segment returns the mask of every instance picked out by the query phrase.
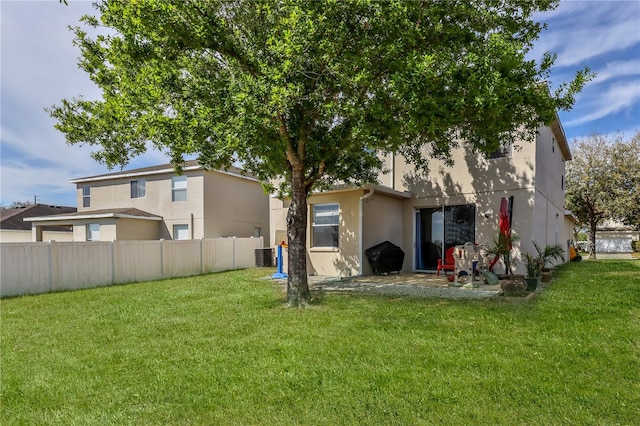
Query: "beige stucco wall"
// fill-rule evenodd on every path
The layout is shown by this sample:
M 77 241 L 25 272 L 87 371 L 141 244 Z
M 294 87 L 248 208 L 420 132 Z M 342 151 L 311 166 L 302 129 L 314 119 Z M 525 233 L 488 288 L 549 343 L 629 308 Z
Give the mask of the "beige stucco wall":
M 172 201 L 171 179 L 172 173 L 143 176 L 136 176 L 125 178 L 103 179 L 95 181 L 77 183 L 77 203 L 79 213 L 93 210 L 127 208 L 136 208 L 163 218 L 165 226 L 161 227 L 159 238 L 172 239 L 173 224 L 188 224 L 194 238 L 203 238 L 202 224 L 204 199 L 203 170 L 185 171 L 184 175 L 187 177 L 187 201 Z M 139 198 L 131 198 L 130 187 L 130 181 L 145 179 L 146 193 L 145 197 Z M 82 188 L 85 184 L 91 186 L 91 200 L 90 207 L 83 207 Z M 193 214 L 195 225 L 191 227 Z
M 159 239 L 159 236 L 161 228 L 161 222 L 154 220 L 120 218 L 117 222 L 117 240 L 152 240 Z
M 187 170 L 183 173 L 187 178 L 187 201 L 172 201 L 171 179 L 174 173 L 166 173 L 138 176 L 107 178 L 77 183 L 77 206 L 83 206 L 82 187 L 88 184 L 91 188 L 90 207 L 79 207 L 77 211 L 82 212 L 105 209 L 136 208 L 163 218 L 163 222 L 154 238 L 174 239 L 173 225 L 188 225 L 190 237 L 194 239 L 232 236 L 243 237 L 254 237 L 258 231 L 268 242 L 269 234 L 269 211 L 268 198 L 259 182 L 224 173 L 200 170 Z M 130 181 L 145 179 L 146 195 L 141 198 L 130 198 Z M 134 231 L 141 235 L 150 235 L 149 228 Z M 125 235 L 132 231 L 130 226 L 119 235 Z
M 404 270 L 407 270 L 407 266 L 411 261 L 411 257 L 405 248 L 402 222 L 403 212 L 403 203 L 406 199 L 401 199 L 391 196 L 379 193 L 374 193 L 371 195 L 367 195 L 363 201 L 362 250 L 362 275 L 371 275 L 373 272 L 366 256 L 365 251 L 369 248 L 385 241 L 389 241 L 394 244 L 402 248 L 405 253 L 405 259 L 403 265 Z
M 360 197 L 367 192 L 359 189 L 339 192 L 323 193 L 311 196 L 308 200 L 307 252 L 307 271 L 309 275 L 341 276 L 359 275 L 361 262 L 360 217 Z M 340 215 L 338 243 L 339 248 L 313 247 L 311 232 L 312 208 L 313 204 L 324 204 L 327 203 L 338 203 Z M 273 242 L 274 254 L 277 249 L 275 234 L 279 231 L 286 231 L 286 217 L 289 205 L 289 200 L 280 200 L 276 198 L 270 198 L 269 202 L 270 212 L 270 237 Z M 286 249 L 283 254 L 284 259 L 283 270 L 287 271 Z
M 32 230 L 0 230 L 0 242 L 32 242 Z M 73 241 L 73 232 L 51 231 L 44 230 L 42 241 Z
M 263 236 L 267 247 L 270 241 L 269 224 L 269 199 L 259 182 L 223 173 L 209 173 L 204 176 L 204 216 L 199 226 L 204 226 L 205 238 L 234 236 L 239 237 L 254 237 Z M 255 234 L 259 231 L 260 235 Z
M 338 248 L 313 247 L 310 226 L 307 227 L 307 249 L 308 253 L 307 264 L 308 273 L 312 275 L 347 276 L 360 274 L 360 197 L 365 192 L 361 190 L 352 190 L 354 191 L 335 192 L 324 194 L 317 194 L 308 199 L 309 208 L 308 219 L 310 224 L 312 219 L 311 208 L 313 204 L 338 203 L 340 214 Z
M 91 219 L 76 221 L 73 226 L 74 241 L 78 242 L 87 241 L 87 225 L 90 224 L 96 223 L 100 225 L 100 241 L 111 241 L 117 239 L 117 232 L 116 227 L 117 219 L 113 218 L 105 218 L 101 219 Z
M 557 142 L 559 135 L 553 133 L 550 127 L 541 127 L 534 143 L 522 142 L 517 149 L 513 148 L 509 158 L 486 159 L 462 147 L 452 151 L 453 166 L 449 167 L 441 161 L 435 160 L 430 163 L 430 173 L 426 177 L 420 174 L 400 156 L 395 157 L 395 189 L 412 191 L 417 197 L 406 203 L 403 215 L 404 251 L 411 254 L 411 262 L 405 262 L 405 269 L 415 266 L 415 256 L 413 248 L 415 243 L 415 209 L 420 208 L 464 204 L 475 204 L 477 209 L 476 226 L 476 242 L 489 246 L 498 232 L 498 214 L 501 198 L 514 196 L 513 228 L 521 239 L 515 244 L 513 253 L 519 260 L 522 251 L 534 252 L 532 240 L 543 246 L 557 243 L 566 246 L 567 239 L 571 238 L 571 223 L 564 218 L 564 196 L 563 181 L 565 160 Z M 520 261 L 516 266 L 519 273 L 524 272 L 524 264 Z
M 362 272 L 367 275 L 371 270 L 363 254 L 363 250 L 381 241 L 388 240 L 402 247 L 405 252 L 404 271 L 415 270 L 415 209 L 468 204 L 476 205 L 475 242 L 487 246 L 492 244 L 499 231 L 498 223 L 501 198 L 514 197 L 512 228 L 521 239 L 514 244 L 513 255 L 519 260 L 522 252 L 534 252 L 533 240 L 542 247 L 556 243 L 565 246 L 571 237 L 571 221 L 565 218 L 563 181 L 566 146 L 561 149 L 557 140 L 565 140 L 560 127 L 549 128 L 542 126 L 534 140 L 522 142 L 512 148 L 510 156 L 505 158 L 487 159 L 472 152 L 465 146 L 452 150 L 453 166 L 447 166 L 443 161 L 432 160 L 428 175 L 419 172 L 401 156 L 382 156 L 383 163 L 392 171 L 379 177 L 379 183 L 399 191 L 408 191 L 414 195 L 410 200 L 385 200 L 376 193 L 374 200 L 365 200 L 363 208 L 362 236 L 362 265 L 357 265 L 358 239 L 361 231 L 359 219 L 360 198 L 365 192 L 334 192 L 312 196 L 310 203 L 339 201 L 341 210 L 341 250 L 325 252 L 309 250 L 310 273 L 333 275 L 339 266 L 354 273 L 362 267 Z M 270 227 L 272 241 L 276 231 L 286 229 L 286 208 L 280 200 L 272 199 L 270 206 Z M 525 273 L 524 263 L 519 261 L 516 266 L 517 273 Z M 343 247 L 343 231 L 348 236 Z M 374 208 L 375 201 L 379 209 Z

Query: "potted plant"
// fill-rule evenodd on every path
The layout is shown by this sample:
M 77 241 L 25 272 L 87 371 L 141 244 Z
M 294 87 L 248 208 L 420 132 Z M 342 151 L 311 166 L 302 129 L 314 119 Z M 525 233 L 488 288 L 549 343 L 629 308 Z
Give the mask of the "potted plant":
M 542 265 L 543 259 L 539 255 L 535 256 L 528 253 L 524 253 L 525 262 L 527 271 L 527 275 L 526 279 L 527 285 L 526 291 L 535 291 L 538 287 L 540 283 L 542 270 Z
M 541 256 L 543 260 L 542 269 L 542 281 L 546 282 L 550 281 L 552 277 L 551 270 L 547 268 L 548 264 L 553 260 L 564 261 L 564 251 L 563 247 L 559 243 L 554 245 L 547 245 L 541 252 Z
M 558 244 L 552 245 L 548 245 L 543 249 L 540 248 L 534 240 L 533 244 L 536 250 L 537 254 L 532 256 L 530 253 L 524 253 L 527 271 L 527 290 L 532 291 L 537 288 L 541 281 L 550 282 L 550 273 L 546 272 L 549 276 L 542 280 L 544 270 L 547 264 L 553 260 L 564 260 L 564 250 L 562 246 Z

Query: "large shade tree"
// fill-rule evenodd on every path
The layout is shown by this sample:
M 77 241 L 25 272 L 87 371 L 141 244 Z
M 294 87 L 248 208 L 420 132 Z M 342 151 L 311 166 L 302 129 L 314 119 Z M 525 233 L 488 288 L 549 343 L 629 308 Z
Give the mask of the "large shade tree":
M 551 123 L 557 109 L 569 109 L 590 72 L 579 70 L 574 79 L 551 92 L 544 83 L 556 56 L 548 52 L 538 63 L 525 57 L 544 26 L 531 18 L 534 13 L 555 8 L 558 1 L 541 0 L 351 1 L 328 1 L 108 0 L 97 3 L 98 17 L 83 17 L 84 25 L 107 28 L 106 35 L 90 36 L 84 28 L 74 28 L 81 56 L 79 65 L 102 90 L 102 98 L 95 101 L 78 98 L 63 101 L 49 110 L 70 144 L 90 144 L 98 148 L 92 155 L 109 166 L 126 165 L 130 158 L 143 152 L 149 144 L 168 153 L 178 168 L 185 154 L 197 154 L 201 164 L 217 169 L 238 161 L 246 170 L 292 198 L 287 219 L 289 269 L 287 303 L 298 307 L 310 299 L 306 273 L 307 198 L 312 190 L 324 188 L 336 182 L 358 185 L 374 181 L 381 170 L 380 153 L 397 152 L 421 167 L 431 158 L 449 159 L 450 150 L 463 142 L 478 151 L 495 152 L 501 143 L 525 139 L 542 123 Z
M 576 139 L 572 144 L 573 161 L 567 163 L 566 178 L 566 205 L 577 217 L 581 226 L 585 226 L 589 230 L 590 244 L 590 258 L 596 258 L 596 231 L 598 226 L 606 220 L 615 220 L 640 230 L 640 131 L 636 131 L 635 135 L 627 140 L 622 133 L 612 136 L 595 133 L 587 137 Z

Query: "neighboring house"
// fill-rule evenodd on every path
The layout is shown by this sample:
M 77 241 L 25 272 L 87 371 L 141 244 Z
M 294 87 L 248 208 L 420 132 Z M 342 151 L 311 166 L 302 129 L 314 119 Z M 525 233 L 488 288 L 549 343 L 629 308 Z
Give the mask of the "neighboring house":
M 31 223 L 23 220 L 26 218 L 47 216 L 72 213 L 77 212 L 75 207 L 58 206 L 41 204 L 33 204 L 22 207 L 14 208 L 4 208 L 0 209 L 0 242 L 28 242 L 32 241 L 32 230 Z M 60 226 L 46 226 L 41 229 L 42 235 L 42 239 L 46 240 L 67 241 L 73 241 L 73 235 L 71 226 L 65 225 Z
M 636 241 L 640 240 L 640 231 L 624 225 L 621 223 L 613 221 L 608 221 L 596 228 L 596 253 L 626 253 L 633 252 L 632 241 Z
M 207 171 L 195 161 L 186 161 L 181 175 L 177 175 L 170 164 L 124 171 L 77 179 L 72 181 L 77 187 L 77 197 L 78 209 L 76 213 L 45 217 L 30 218 L 34 230 L 35 240 L 42 240 L 41 228 L 50 225 L 73 225 L 73 241 L 116 240 L 192 239 L 220 237 L 264 237 L 268 245 L 268 198 L 257 179 L 243 175 L 239 168 L 231 168 L 226 171 Z
M 575 218 L 564 209 L 565 162 L 572 158 L 561 123 L 557 120 L 549 127 L 539 127 L 535 141 L 521 143 L 519 148 L 508 146 L 489 158 L 472 153 L 470 149 L 459 148 L 451 152 L 455 165 L 449 168 L 442 161 L 430 161 L 428 176 L 422 175 L 399 155 L 385 158 L 388 174 L 380 176 L 379 184 L 360 188 L 345 187 L 312 195 L 309 199 L 309 220 L 307 237 L 308 273 L 314 275 L 368 275 L 373 272 L 364 253 L 366 249 L 387 240 L 402 248 L 405 253 L 403 271 L 435 272 L 438 258 L 442 258 L 448 248 L 469 241 L 489 246 L 499 233 L 498 222 L 501 199 L 513 197 L 512 228 L 521 238 L 514 246 L 514 257 L 520 258 L 520 251 L 535 253 L 533 241 L 542 246 L 558 243 L 567 248 Z M 285 234 L 288 200 L 270 199 L 271 237 L 276 245 Z M 519 273 L 525 273 L 524 264 L 520 261 L 515 269 Z M 496 271 L 504 271 L 503 267 L 497 266 Z

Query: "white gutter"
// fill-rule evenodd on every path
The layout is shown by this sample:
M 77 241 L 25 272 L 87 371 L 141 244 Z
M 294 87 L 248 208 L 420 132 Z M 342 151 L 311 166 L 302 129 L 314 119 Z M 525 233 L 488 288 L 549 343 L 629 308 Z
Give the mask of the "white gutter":
M 70 183 L 78 184 L 79 183 L 100 181 L 148 176 L 162 174 L 176 174 L 175 169 L 171 168 L 163 169 L 141 172 L 132 171 L 128 172 L 126 171 L 119 174 L 112 174 L 71 180 Z M 209 172 L 214 172 L 244 179 L 256 182 L 261 182 L 260 180 L 253 177 L 230 171 L 222 170 L 208 170 L 199 165 L 197 166 L 190 166 L 182 168 L 182 172 L 187 171 L 203 170 Z
M 132 219 L 147 220 L 160 221 L 163 219 L 161 217 L 153 216 L 139 216 L 127 214 L 117 213 L 104 213 L 100 214 L 90 214 L 71 216 L 48 216 L 34 217 L 24 218 L 23 221 L 37 222 L 58 221 L 64 221 L 88 219 L 117 218 L 127 218 Z
M 132 171 L 128 172 L 126 171 L 122 173 L 97 176 L 96 177 L 82 178 L 71 180 L 70 183 L 77 183 L 99 181 L 136 177 L 171 173 L 175 174 L 175 170 L 172 168 L 166 168 L 168 169 L 163 169 L 141 172 Z M 182 169 L 184 171 L 190 171 L 202 169 L 202 166 L 189 166 Z
M 369 192 L 360 197 L 359 210 L 359 251 L 358 249 L 360 259 L 359 260 L 359 274 L 362 275 L 363 273 L 364 256 L 363 245 L 363 234 L 364 204 L 365 200 L 373 195 L 375 191 L 374 188 L 369 188 Z

